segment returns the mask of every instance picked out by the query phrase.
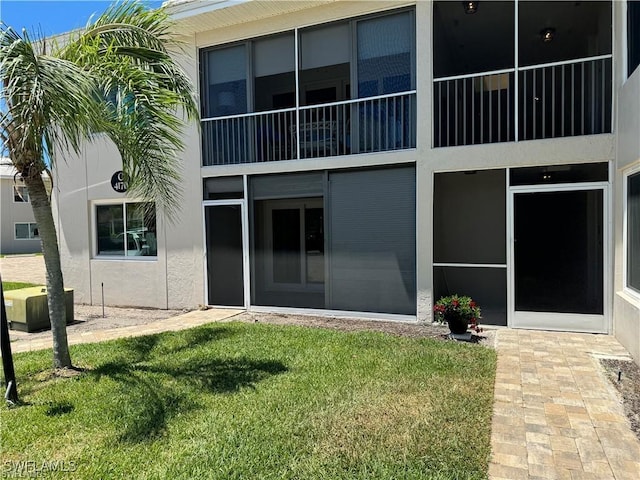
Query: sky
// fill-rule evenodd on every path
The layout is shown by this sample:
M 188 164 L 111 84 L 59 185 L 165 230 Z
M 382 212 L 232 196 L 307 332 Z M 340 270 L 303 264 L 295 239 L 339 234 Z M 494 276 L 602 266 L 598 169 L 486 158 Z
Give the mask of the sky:
M 20 31 L 25 27 L 29 33 L 42 31 L 45 36 L 61 33 L 77 28 L 85 26 L 91 15 L 101 13 L 113 2 L 100 0 L 0 0 L 0 18 L 3 23 L 11 26 L 16 30 Z M 162 1 L 148 0 L 144 2 L 154 9 L 162 5 Z

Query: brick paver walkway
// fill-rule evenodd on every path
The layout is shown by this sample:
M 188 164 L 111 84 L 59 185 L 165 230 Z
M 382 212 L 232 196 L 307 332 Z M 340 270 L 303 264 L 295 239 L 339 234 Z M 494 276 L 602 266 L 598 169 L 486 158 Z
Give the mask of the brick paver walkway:
M 614 388 L 604 376 L 598 364 L 598 356 L 629 356 L 627 351 L 612 336 L 553 332 L 542 332 L 504 329 L 499 331 L 497 339 L 498 363 L 495 387 L 495 399 L 492 426 L 492 459 L 489 470 L 492 480 L 545 479 L 621 479 L 640 480 L 640 443 L 632 432 Z

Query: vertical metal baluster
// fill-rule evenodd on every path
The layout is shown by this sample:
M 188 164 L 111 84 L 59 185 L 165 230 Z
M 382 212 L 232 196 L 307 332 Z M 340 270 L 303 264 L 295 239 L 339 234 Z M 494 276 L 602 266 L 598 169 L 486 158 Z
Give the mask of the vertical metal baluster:
M 575 136 L 575 64 L 571 64 L 571 136 Z
M 565 116 L 565 94 L 566 90 L 565 85 L 565 65 L 562 65 L 561 68 L 561 136 L 564 137 L 565 135 L 565 123 L 566 125 Z
M 590 108 L 591 124 L 591 134 L 595 134 L 595 117 L 596 113 L 595 102 L 595 61 L 591 61 L 591 104 Z
M 552 108 L 552 112 L 551 137 L 556 138 L 555 125 L 555 109 L 556 87 L 556 77 L 555 73 L 557 67 L 552 67 L 552 102 L 551 106 Z
M 537 139 L 537 108 L 536 102 L 537 94 L 537 79 L 536 70 L 532 70 L 533 75 L 532 84 L 533 82 L 532 89 L 533 93 L 532 100 L 532 106 L 533 126 L 532 139 Z
M 511 115 L 511 95 L 510 97 L 511 89 L 511 75 L 509 72 L 508 77 L 506 97 L 506 101 L 507 105 L 506 106 L 507 110 L 506 115 L 506 141 L 510 141 L 511 137 L 510 138 Z M 515 79 L 515 72 L 514 77 Z
M 463 120 L 462 118 L 463 124 L 463 145 L 467 145 L 467 78 L 464 78 L 463 81 Z
M 447 142 L 447 146 L 450 146 L 450 86 L 451 80 L 447 80 L 447 110 L 446 108 L 447 114 L 447 121 L 446 125 L 447 129 L 446 131 L 447 135 L 446 134 Z
M 502 119 L 501 112 L 501 103 L 502 91 L 501 86 L 502 85 L 498 84 L 497 97 L 498 101 L 497 116 L 497 128 L 498 130 L 497 135 L 497 139 L 498 143 L 503 141 L 501 135 L 501 123 Z M 500 76 L 499 79 L 501 78 Z
M 438 147 L 442 146 L 442 135 L 443 131 L 442 124 L 442 118 L 443 114 L 442 109 L 442 82 L 438 82 L 438 126 L 438 143 L 434 146 Z
M 471 79 L 472 87 L 472 112 L 471 119 L 472 139 L 471 144 L 475 144 L 475 91 L 475 87 L 476 77 L 472 77 Z
M 405 137 L 410 145 L 412 140 L 406 136 L 408 135 L 410 136 L 412 131 L 411 116 L 407 122 L 408 124 L 405 128 L 404 124 L 405 118 L 405 103 L 411 99 L 407 97 L 402 97 L 400 105 L 402 122 L 403 123 L 403 127 L 400 140 L 401 148 L 405 148 Z M 409 108 L 409 115 L 411 115 L 411 108 Z
M 454 79 L 454 101 L 455 105 L 454 114 L 454 145 L 459 145 L 458 132 L 458 125 L 459 121 L 458 114 L 458 79 Z
M 481 144 L 485 143 L 484 134 L 484 77 L 480 77 L 481 81 L 480 88 L 480 142 Z
M 540 98 L 542 105 L 542 139 L 546 138 L 546 68 L 542 68 L 542 95 Z
M 581 103 L 581 134 L 584 135 L 585 133 L 585 104 L 586 100 L 585 89 L 585 64 L 583 61 L 581 64 L 581 92 L 582 96 Z
M 493 143 L 493 124 L 492 126 L 493 118 L 493 86 L 494 88 L 493 81 L 494 76 L 490 76 L 491 82 L 489 89 L 488 101 L 489 117 L 489 143 Z
M 390 150 L 389 134 L 389 130 L 391 123 L 391 116 L 389 108 L 389 100 L 388 96 L 385 100 L 385 139 L 384 146 L 381 148 L 384 150 Z
M 605 94 L 605 71 L 606 59 L 602 59 L 601 62 L 601 108 L 601 132 L 599 133 L 603 133 L 606 131 L 605 124 L 605 101 L 606 103 Z
M 527 77 L 528 71 L 522 71 L 523 81 L 523 110 L 523 119 L 522 123 L 523 133 L 522 140 L 527 140 L 527 103 L 526 99 L 528 95 L 527 90 Z

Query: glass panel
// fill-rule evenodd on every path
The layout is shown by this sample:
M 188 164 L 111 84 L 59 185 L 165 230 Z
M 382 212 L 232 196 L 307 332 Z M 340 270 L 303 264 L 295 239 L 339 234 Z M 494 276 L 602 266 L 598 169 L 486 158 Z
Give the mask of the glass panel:
M 209 305 L 238 306 L 244 306 L 243 244 L 242 239 L 241 205 L 218 206 L 206 207 L 205 212 L 206 217 L 208 301 Z
M 29 238 L 33 239 L 35 238 L 39 238 L 39 233 L 38 228 L 36 223 L 30 223 L 29 226 Z
M 400 14 L 391 15 L 358 22 L 357 32 L 358 36 L 357 46 L 358 52 L 357 66 L 358 70 L 358 98 L 394 93 L 411 90 L 413 85 L 412 72 L 412 53 L 415 42 L 411 21 L 413 17 L 408 11 Z
M 293 32 L 288 34 L 260 39 L 253 42 L 254 50 L 254 87 L 255 111 L 261 111 L 295 107 L 295 44 Z
M 569 60 L 611 53 L 612 38 L 611 29 L 611 2 L 607 1 L 520 1 L 519 6 L 519 39 L 519 64 L 523 66 Z M 484 5 L 483 1 L 480 8 Z
M 29 202 L 29 199 L 27 187 L 25 186 L 14 185 L 14 202 L 21 203 L 25 202 Z
M 515 307 L 516 311 L 603 314 L 603 194 L 601 190 L 525 193 L 514 195 L 514 211 Z
M 483 314 L 479 324 L 498 325 L 507 326 L 507 281 L 506 268 L 458 267 L 434 267 L 434 301 L 442 297 L 455 294 L 470 296 L 477 302 Z
M 478 2 L 477 12 L 466 15 L 463 2 L 437 1 L 434 4 L 434 33 L 433 66 L 435 78 L 505 69 L 514 67 L 514 2 L 492 1 Z
M 351 45 L 349 23 L 342 22 L 305 30 L 300 33 L 300 70 L 299 74 L 300 88 L 300 105 L 308 105 L 325 103 L 350 99 L 350 51 Z
M 324 225 L 323 208 L 305 208 L 305 239 L 306 281 L 312 283 L 324 283 L 324 274 L 325 270 L 324 259 Z
M 206 178 L 203 181 L 203 200 L 242 199 L 244 196 L 244 187 L 243 178 L 240 176 L 234 176 L 230 177 Z
M 27 223 L 19 223 L 15 224 L 15 238 L 18 239 L 28 239 L 29 237 L 29 224 Z
M 253 222 L 250 229 L 253 252 L 252 259 L 253 276 L 252 303 L 258 305 L 309 308 L 325 308 L 324 275 L 324 236 L 322 198 L 290 198 L 257 201 L 253 202 Z M 275 181 L 282 176 L 272 176 L 271 179 Z
M 247 66 L 246 47 L 244 44 L 236 46 L 204 52 L 203 57 L 204 79 L 203 93 L 205 97 L 203 103 L 204 117 L 222 116 L 245 113 L 247 112 L 247 89 L 246 85 L 247 73 Z
M 97 227 L 97 233 L 98 237 L 97 246 L 97 255 L 116 255 L 125 256 L 124 231 L 124 219 L 123 204 L 117 205 L 100 205 L 96 207 Z
M 640 63 L 640 0 L 627 0 L 627 13 L 628 17 L 627 22 L 627 35 L 628 63 L 627 68 L 628 76 L 631 76 Z
M 640 173 L 629 176 L 627 186 L 627 282 L 627 286 L 640 293 Z
M 591 182 L 608 181 L 608 163 L 596 163 L 594 164 L 557 165 L 534 167 L 514 168 L 510 169 L 510 186 L 534 185 L 568 183 Z
M 300 237 L 300 209 L 273 209 L 272 214 L 273 270 L 273 283 L 301 283 L 301 260 L 300 256 L 301 252 Z
M 157 237 L 156 228 L 155 209 L 153 204 L 145 203 L 126 204 L 127 226 L 126 236 L 127 238 L 127 256 L 157 256 Z
M 434 263 L 465 263 L 506 264 L 506 175 L 505 170 L 476 171 L 436 174 L 434 184 Z

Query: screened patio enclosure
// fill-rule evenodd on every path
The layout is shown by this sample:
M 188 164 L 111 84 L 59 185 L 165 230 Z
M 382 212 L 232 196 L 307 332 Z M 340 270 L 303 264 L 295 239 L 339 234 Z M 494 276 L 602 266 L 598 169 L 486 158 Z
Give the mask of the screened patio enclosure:
M 200 50 L 203 165 L 219 165 L 300 159 L 415 148 L 415 22 L 413 9 L 400 9 L 388 13 L 351 19 L 313 26 L 279 34 Z
M 606 292 L 608 273 L 604 265 L 609 250 L 606 231 L 607 217 L 608 163 L 556 165 L 435 174 L 434 191 L 434 300 L 447 295 L 457 294 L 471 296 L 482 308 L 482 323 L 535 329 L 562 330 L 600 333 L 608 331 Z
M 434 147 L 442 147 L 608 133 L 612 130 L 612 6 L 610 1 L 575 2 L 571 1 L 482 1 L 475 14 L 466 14 L 459 2 L 436 1 L 434 7 Z

